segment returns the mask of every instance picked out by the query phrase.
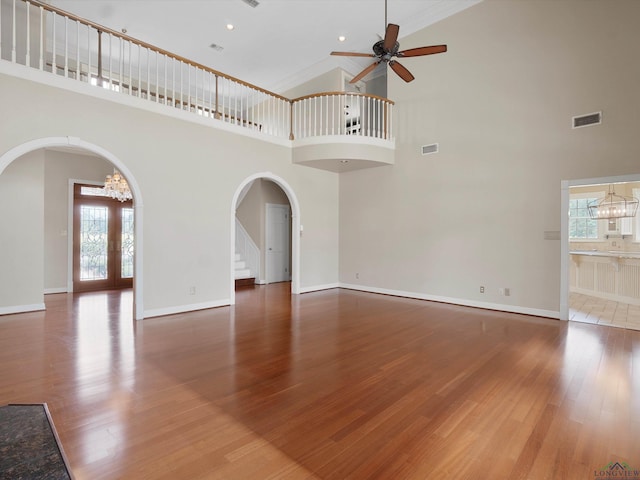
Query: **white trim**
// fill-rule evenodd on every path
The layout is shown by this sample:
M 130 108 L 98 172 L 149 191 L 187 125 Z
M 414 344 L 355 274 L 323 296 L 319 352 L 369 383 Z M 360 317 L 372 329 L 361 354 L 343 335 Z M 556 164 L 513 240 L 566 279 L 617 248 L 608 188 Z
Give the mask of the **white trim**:
M 91 152 L 103 158 L 113 164 L 126 177 L 132 191 L 134 199 L 135 230 L 134 287 L 134 319 L 139 320 L 144 319 L 143 298 L 143 202 L 141 191 L 134 175 L 122 161 L 107 150 L 99 146 L 74 137 L 46 137 L 30 141 L 17 146 L 9 150 L 0 156 L 0 176 L 7 166 L 17 159 L 30 152 L 45 148 L 60 147 L 72 148 Z
M 39 304 L 24 305 L 10 306 L 4 307 L 0 307 L 0 315 L 4 315 L 13 314 L 33 312 L 46 310 L 44 303 L 37 303 Z
M 44 291 L 44 295 L 53 294 L 68 293 L 68 289 L 65 287 L 59 287 L 55 288 L 45 288 Z
M 559 312 L 518 306 L 485 302 L 479 302 L 471 300 L 433 295 L 415 292 L 410 292 L 350 284 L 340 283 L 339 287 L 342 288 L 380 294 L 431 301 L 470 307 L 501 311 L 512 313 L 522 314 L 555 319 L 559 319 Z
M 629 175 L 625 175 L 583 179 L 565 180 L 561 180 L 561 203 L 560 207 L 561 227 L 560 292 L 560 320 L 568 320 L 569 316 L 569 304 L 568 300 L 569 294 L 569 240 L 568 233 L 569 187 L 594 185 L 616 183 L 624 183 L 640 181 L 640 174 L 633 174 Z
M 266 179 L 274 182 L 284 191 L 288 198 L 291 209 L 292 222 L 291 239 L 292 276 L 291 285 L 291 294 L 300 294 L 300 238 L 301 230 L 300 207 L 299 202 L 294 191 L 286 181 L 270 172 L 263 172 L 251 175 L 241 182 L 234 194 L 231 203 L 231 208 L 229 220 L 230 242 L 229 283 L 230 304 L 235 305 L 235 280 L 234 276 L 235 266 L 235 226 L 236 210 L 239 196 L 247 184 L 258 179 Z
M 347 145 L 358 145 L 373 146 L 381 148 L 384 148 L 395 151 L 395 139 L 383 139 L 375 137 L 362 136 L 358 135 L 323 135 L 321 136 L 311 136 L 298 139 L 292 141 L 292 147 L 296 148 L 314 145 L 338 144 Z
M 226 299 L 222 300 L 213 301 L 170 307 L 148 310 L 144 312 L 144 319 L 149 318 L 184 313 L 201 310 L 221 307 L 230 305 L 230 299 Z
M 301 294 L 313 292 L 318 291 L 340 288 L 340 283 L 331 283 L 333 284 L 318 285 L 306 287 L 302 287 L 300 290 Z

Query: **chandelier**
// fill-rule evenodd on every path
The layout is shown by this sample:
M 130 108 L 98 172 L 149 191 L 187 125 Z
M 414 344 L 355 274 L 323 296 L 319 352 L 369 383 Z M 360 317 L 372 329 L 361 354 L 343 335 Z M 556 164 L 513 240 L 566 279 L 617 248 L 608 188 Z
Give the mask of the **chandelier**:
M 639 200 L 633 197 L 618 195 L 615 192 L 612 185 L 610 185 L 608 194 L 602 200 L 591 202 L 588 206 L 589 215 L 593 219 L 611 219 L 629 217 L 634 217 L 637 212 Z
M 107 175 L 103 189 L 106 195 L 121 202 L 124 202 L 133 198 L 131 191 L 126 180 L 118 171 L 114 170 L 113 175 Z

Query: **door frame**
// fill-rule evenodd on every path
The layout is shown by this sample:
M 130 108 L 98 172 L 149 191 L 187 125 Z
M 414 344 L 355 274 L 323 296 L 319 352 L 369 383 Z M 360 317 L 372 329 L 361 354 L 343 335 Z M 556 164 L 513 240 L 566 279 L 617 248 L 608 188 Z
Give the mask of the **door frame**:
M 275 207 L 284 209 L 286 208 L 288 215 L 291 215 L 291 206 L 283 204 L 265 203 L 265 248 L 268 248 L 268 243 L 270 230 L 272 227 L 269 221 L 271 216 L 269 213 L 270 207 Z M 286 248 L 287 268 L 289 268 L 291 256 L 291 237 L 290 218 L 287 224 L 287 243 Z M 269 268 L 268 251 L 265 251 L 265 271 L 264 278 L 266 283 L 269 284 Z M 287 281 L 291 280 L 291 271 L 289 271 L 288 279 L 283 281 Z M 275 283 L 282 281 L 283 280 L 279 280 Z
M 577 186 L 596 185 L 602 184 L 636 182 L 640 181 L 640 173 L 627 175 L 599 177 L 585 179 L 561 180 L 561 233 L 560 237 L 561 241 L 560 282 L 560 303 L 559 314 L 560 320 L 569 321 L 569 263 L 570 259 L 569 250 L 569 188 Z
M 238 199 L 243 189 L 252 182 L 258 179 L 267 179 L 277 184 L 285 193 L 288 198 L 291 209 L 291 244 L 290 242 L 292 267 L 291 270 L 291 293 L 296 295 L 301 293 L 300 280 L 300 238 L 302 231 L 300 209 L 299 203 L 294 191 L 284 179 L 269 172 L 263 172 L 254 174 L 246 178 L 239 184 L 232 198 L 230 211 L 229 226 L 230 235 L 229 272 L 229 298 L 231 306 L 235 304 L 235 283 L 234 274 L 235 266 L 234 262 L 235 252 L 235 222 Z
M 104 183 L 93 181 L 85 181 L 77 179 L 69 179 L 69 189 L 68 232 L 72 232 L 67 235 L 68 262 L 67 269 L 67 292 L 86 291 L 75 288 L 74 275 L 74 260 L 75 254 L 74 250 L 75 232 L 75 203 L 76 199 L 75 194 L 75 185 L 79 184 L 82 185 L 102 187 Z M 134 250 L 134 275 L 132 280 L 135 282 L 135 247 Z M 134 247 L 135 245 L 135 208 L 134 210 Z M 129 201 L 131 208 L 133 208 L 133 203 Z M 88 291 L 96 291 L 94 290 L 85 290 Z M 117 288 L 124 288 L 122 287 L 114 287 Z

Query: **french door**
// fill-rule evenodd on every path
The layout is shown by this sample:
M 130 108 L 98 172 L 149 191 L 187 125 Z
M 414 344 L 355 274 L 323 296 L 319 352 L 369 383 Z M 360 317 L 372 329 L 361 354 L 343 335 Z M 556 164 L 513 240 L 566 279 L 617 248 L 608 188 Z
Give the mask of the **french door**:
M 75 184 L 74 189 L 73 276 L 73 290 L 77 292 L 82 291 L 101 290 L 132 287 L 133 282 L 134 248 L 134 212 L 131 200 L 123 202 L 104 196 L 102 188 L 89 185 Z

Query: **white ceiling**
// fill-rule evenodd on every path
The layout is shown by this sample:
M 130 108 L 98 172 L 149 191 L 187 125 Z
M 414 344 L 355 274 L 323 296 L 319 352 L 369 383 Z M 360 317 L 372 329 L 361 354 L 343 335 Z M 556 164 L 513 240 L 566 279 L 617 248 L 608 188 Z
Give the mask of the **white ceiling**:
M 331 50 L 370 52 L 372 46 L 384 32 L 385 0 L 259 0 L 259 5 L 254 9 L 241 0 L 50 0 L 51 5 L 118 31 L 125 29 L 130 36 L 258 86 L 279 93 L 339 66 L 354 75 L 370 63 L 370 59 L 329 56 Z M 482 0 L 388 0 L 388 22 L 400 24 L 400 38 L 475 4 Z M 225 48 L 220 52 L 209 47 L 213 42 Z M 230 32 L 225 26 L 231 22 L 236 28 Z M 337 40 L 340 34 L 348 37 L 344 43 Z M 447 43 L 445 37 L 437 43 Z M 422 45 L 402 45 L 408 48 Z

